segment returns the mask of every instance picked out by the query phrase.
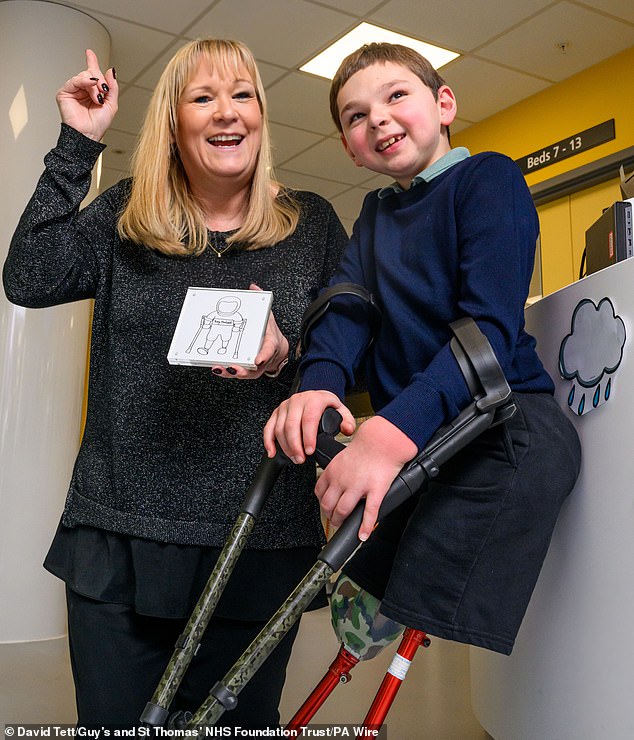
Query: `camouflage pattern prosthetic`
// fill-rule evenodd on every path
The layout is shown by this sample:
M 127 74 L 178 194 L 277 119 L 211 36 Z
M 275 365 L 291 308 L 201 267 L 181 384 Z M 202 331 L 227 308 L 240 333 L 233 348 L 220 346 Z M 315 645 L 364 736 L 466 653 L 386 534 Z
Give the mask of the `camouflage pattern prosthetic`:
M 330 565 L 318 560 L 304 578 L 247 648 L 239 659 L 219 683 L 232 694 L 237 696 L 310 604 L 323 585 L 327 583 L 334 572 Z M 214 725 L 226 709 L 211 693 L 186 725 L 186 729 L 192 729 Z
M 168 709 L 176 693 L 184 675 L 194 655 L 221 595 L 240 555 L 255 524 L 255 518 L 247 513 L 241 513 L 238 517 L 228 539 L 221 552 L 214 568 L 180 638 L 150 703 L 155 706 Z
M 360 660 L 369 660 L 378 654 L 382 649 L 400 636 L 404 629 L 402 625 L 386 617 L 379 612 L 381 601 L 364 590 L 346 575 L 341 574 L 337 580 L 330 599 L 332 625 L 334 630 L 345 649 Z

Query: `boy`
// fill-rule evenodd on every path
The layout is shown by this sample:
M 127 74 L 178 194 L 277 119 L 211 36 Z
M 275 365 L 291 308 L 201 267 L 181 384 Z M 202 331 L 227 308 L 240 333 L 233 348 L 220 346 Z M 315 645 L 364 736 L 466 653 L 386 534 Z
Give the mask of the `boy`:
M 536 354 L 534 340 L 525 333 L 523 314 L 533 263 L 539 221 L 520 170 L 507 157 L 491 152 L 470 156 L 466 148 L 451 149 L 448 130 L 456 114 L 456 98 L 430 64 L 410 48 L 387 44 L 369 44 L 346 58 L 331 86 L 331 111 L 346 151 L 357 165 L 394 178 L 394 185 L 367 195 L 350 243 L 333 281 L 362 283 L 376 298 L 384 314 L 380 331 L 368 353 L 369 328 L 364 308 L 340 297 L 312 332 L 309 350 L 303 362 L 302 391 L 284 402 L 269 419 L 264 435 L 266 450 L 273 455 L 275 438 L 295 463 L 314 451 L 317 423 L 325 407 L 332 406 L 343 415 L 342 432 L 352 434 L 356 423 L 342 400 L 363 360 L 375 416 L 360 426 L 349 446 L 336 457 L 319 479 L 316 492 L 324 512 L 337 527 L 363 497 L 366 511 L 358 536 L 365 542 L 373 528 L 380 503 L 399 470 L 422 449 L 438 427 L 454 418 L 472 399 L 449 346 L 451 321 L 470 315 L 487 337 L 514 393 L 518 412 L 507 424 L 489 430 L 447 463 L 422 497 L 412 500 L 387 517 L 343 569 L 356 583 L 382 601 L 381 612 L 399 623 L 437 635 L 509 654 L 538 575 L 561 504 L 575 484 L 581 454 L 576 433 L 553 399 L 553 384 Z

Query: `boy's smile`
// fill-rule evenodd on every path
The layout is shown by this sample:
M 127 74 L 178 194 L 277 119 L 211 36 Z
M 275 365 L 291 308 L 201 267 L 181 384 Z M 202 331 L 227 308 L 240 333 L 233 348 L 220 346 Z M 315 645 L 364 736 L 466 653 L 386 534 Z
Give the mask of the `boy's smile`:
M 355 73 L 343 86 L 338 94 L 337 101 L 343 132 L 342 140 L 346 150 L 357 165 L 394 178 L 406 190 L 414 177 L 449 151 L 450 145 L 444 128 L 450 125 L 456 114 L 456 103 L 452 90 L 446 86 L 440 87 L 436 101 L 432 92 L 419 77 L 402 65 L 392 62 L 373 64 Z

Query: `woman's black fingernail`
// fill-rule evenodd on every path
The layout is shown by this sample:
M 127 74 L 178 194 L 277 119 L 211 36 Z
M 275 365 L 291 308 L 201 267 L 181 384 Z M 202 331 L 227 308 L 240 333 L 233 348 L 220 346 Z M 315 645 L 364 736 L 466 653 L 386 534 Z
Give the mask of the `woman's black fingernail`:
M 96 77 L 90 77 L 90 80 L 93 81 L 97 81 L 100 79 Z
M 106 83 L 102 83 L 101 88 L 102 86 L 103 91 L 107 93 L 109 92 L 109 88 L 107 84 Z
M 217 375 L 221 375 L 222 374 L 222 370 L 218 368 L 212 368 L 212 372 Z
M 237 371 L 235 368 L 231 367 L 227 367 L 226 370 L 230 375 L 236 375 Z
M 102 104 L 104 103 L 104 99 L 102 95 L 99 93 L 97 96 L 98 101 L 101 105 Z
M 114 67 L 112 67 L 112 74 L 114 79 L 116 79 L 116 71 Z

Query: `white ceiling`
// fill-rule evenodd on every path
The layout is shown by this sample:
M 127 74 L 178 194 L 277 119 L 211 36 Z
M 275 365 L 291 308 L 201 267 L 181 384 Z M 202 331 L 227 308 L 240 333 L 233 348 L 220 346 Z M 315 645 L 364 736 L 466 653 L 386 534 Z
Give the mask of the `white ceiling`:
M 634 2 L 630 0 L 449 0 L 245 0 L 86 0 L 62 4 L 83 9 L 107 28 L 113 41 L 110 64 L 115 66 L 121 89 L 119 113 L 105 140 L 108 146 L 103 159 L 102 186 L 111 184 L 127 174 L 129 157 L 152 89 L 166 61 L 185 41 L 201 36 L 236 38 L 248 43 L 257 58 L 267 92 L 278 179 L 292 187 L 313 190 L 330 199 L 349 230 L 365 193 L 383 183 L 382 178 L 355 167 L 343 152 L 327 109 L 328 81 L 297 71 L 304 62 L 363 20 L 400 31 L 459 52 L 461 56 L 440 71 L 457 95 L 460 113 L 451 130 L 457 132 L 634 44 Z

